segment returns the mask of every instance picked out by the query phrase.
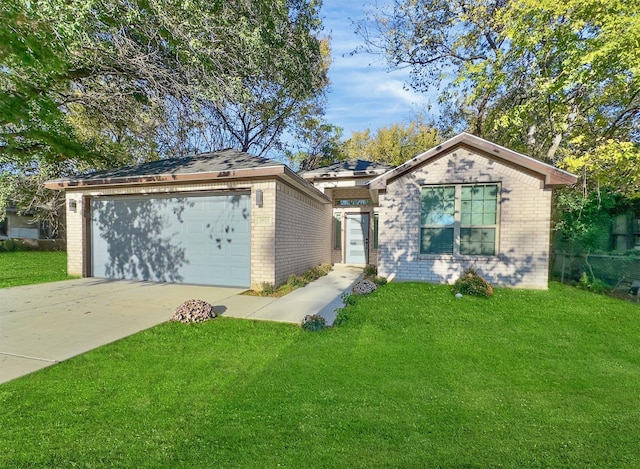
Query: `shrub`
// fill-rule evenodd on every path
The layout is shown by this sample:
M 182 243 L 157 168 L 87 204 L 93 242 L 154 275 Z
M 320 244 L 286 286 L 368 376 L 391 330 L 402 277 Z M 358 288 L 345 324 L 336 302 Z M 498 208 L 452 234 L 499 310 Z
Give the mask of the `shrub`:
M 375 277 L 377 274 L 377 266 L 373 264 L 368 264 L 364 269 L 364 273 L 365 277 L 369 278 L 370 277 Z
M 172 318 L 173 321 L 178 321 L 184 323 L 197 323 L 212 319 L 217 316 L 212 305 L 202 300 L 197 300 L 193 299 L 184 302 L 177 308 Z
M 352 306 L 356 304 L 357 302 L 357 296 L 352 294 L 346 293 L 346 292 L 341 295 L 343 301 L 346 306 Z
M 27 251 L 28 247 L 23 241 L 14 239 L 8 239 L 0 243 L 0 251 L 9 252 L 23 251 Z
M 372 281 L 367 279 L 364 279 L 357 282 L 353 287 L 353 292 L 357 294 L 369 294 L 377 289 L 377 285 Z
M 578 288 L 579 288 L 601 294 L 605 293 L 611 289 L 606 283 L 599 279 L 595 278 L 591 279 L 586 272 L 583 272 L 577 284 Z
M 453 292 L 476 296 L 481 296 L 490 297 L 493 293 L 493 287 L 473 269 L 466 269 L 463 273 L 455 282 L 453 286 Z
M 292 274 L 288 279 L 287 284 L 293 289 L 301 287 L 304 287 L 307 283 L 303 277 Z
M 331 264 L 321 264 L 323 265 L 316 266 L 309 270 L 304 273 L 302 277 L 307 284 L 323 276 L 327 275 L 331 268 Z
M 301 325 L 304 330 L 311 331 L 320 331 L 326 327 L 326 323 L 325 318 L 319 315 L 315 314 L 313 315 L 309 315 L 305 316 L 303 320 Z
M 268 296 L 274 293 L 275 289 L 275 287 L 273 283 L 267 282 L 262 282 L 261 285 L 260 293 L 264 296 Z
M 377 286 L 382 286 L 386 284 L 387 283 L 387 279 L 384 277 L 375 276 L 372 280 Z
M 334 321 L 333 326 L 336 327 L 340 326 L 344 324 L 348 321 L 349 317 L 349 308 L 345 307 L 336 310 L 336 317 Z

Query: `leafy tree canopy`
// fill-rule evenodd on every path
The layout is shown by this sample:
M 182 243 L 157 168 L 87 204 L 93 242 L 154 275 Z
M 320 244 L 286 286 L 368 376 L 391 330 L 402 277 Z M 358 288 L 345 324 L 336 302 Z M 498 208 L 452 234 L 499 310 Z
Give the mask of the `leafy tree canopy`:
M 283 145 L 282 135 L 312 105 L 320 113 L 326 79 L 326 55 L 316 34 L 321 25 L 318 15 L 320 3 L 314 0 L 127 0 L 4 0 L 0 5 L 0 154 L 0 171 L 8 181 L 21 176 L 53 175 L 114 166 L 163 157 L 230 147 L 261 154 Z
M 406 125 L 396 123 L 390 126 L 378 129 L 376 133 L 372 134 L 369 129 L 361 132 L 354 132 L 349 139 L 344 142 L 342 153 L 345 158 L 358 158 L 387 164 L 395 166 L 399 165 L 421 153 L 438 145 L 441 141 L 438 131 L 427 125 L 422 119 L 418 119 Z
M 631 172 L 636 180 L 639 174 L 632 163 L 638 152 L 640 120 L 640 3 L 623 0 L 481 0 L 470 2 L 463 0 L 397 0 L 392 7 L 380 7 L 371 11 L 359 29 L 367 44 L 366 50 L 385 53 L 391 68 L 410 67 L 412 74 L 412 85 L 420 91 L 437 87 L 442 91 L 443 129 L 464 129 L 543 160 L 575 169 L 575 162 L 587 163 L 587 176 L 590 185 L 601 179 L 594 170 L 608 165 L 611 171 L 620 171 L 614 179 L 622 180 Z M 611 148 L 616 150 L 618 165 L 602 160 Z

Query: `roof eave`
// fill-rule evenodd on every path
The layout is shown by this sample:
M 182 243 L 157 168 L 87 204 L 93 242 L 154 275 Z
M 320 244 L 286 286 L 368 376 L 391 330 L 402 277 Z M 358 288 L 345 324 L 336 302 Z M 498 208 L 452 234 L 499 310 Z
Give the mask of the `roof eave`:
M 57 190 L 91 188 L 118 187 L 148 184 L 203 183 L 205 182 L 260 179 L 272 177 L 279 178 L 288 182 L 298 188 L 308 191 L 313 198 L 323 203 L 330 203 L 329 199 L 321 192 L 284 165 L 276 165 L 266 167 L 241 169 L 222 171 L 179 174 L 170 174 L 135 176 L 98 179 L 61 179 L 51 180 L 44 183 L 45 188 Z
M 467 133 L 462 133 L 419 155 L 373 180 L 368 185 L 370 189 L 384 189 L 389 181 L 396 178 L 418 166 L 423 164 L 432 158 L 460 146 L 466 146 L 480 150 L 499 159 L 504 160 L 544 176 L 545 186 L 554 186 L 571 185 L 577 183 L 577 176 L 525 155 L 521 154 Z
M 322 173 L 318 173 L 306 174 L 302 175 L 303 178 L 309 180 L 316 180 L 339 179 L 348 179 L 359 178 L 374 177 L 379 176 L 389 171 L 387 170 L 373 170 L 371 171 L 360 171 L 340 172 Z
M 216 180 L 242 179 L 255 177 L 276 176 L 285 172 L 282 165 L 268 167 L 206 172 L 175 174 L 143 175 L 96 179 L 58 179 L 47 181 L 43 184 L 47 189 L 61 190 L 71 188 L 117 186 L 121 186 L 145 184 L 157 184 L 183 182 L 198 182 Z

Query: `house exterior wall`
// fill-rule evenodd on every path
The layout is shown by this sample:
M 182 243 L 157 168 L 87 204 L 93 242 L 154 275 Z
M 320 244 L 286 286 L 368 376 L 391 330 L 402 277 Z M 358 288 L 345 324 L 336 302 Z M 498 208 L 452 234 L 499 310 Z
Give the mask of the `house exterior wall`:
M 72 189 L 66 191 L 68 275 L 87 275 L 86 262 L 90 249 L 89 240 L 90 234 L 87 230 L 89 211 L 83 204 L 88 204 L 91 197 L 122 195 L 160 195 L 190 193 L 210 193 L 230 191 L 251 191 L 251 288 L 260 289 L 263 283 L 277 284 L 285 281 L 291 273 L 299 273 L 315 265 L 330 261 L 329 241 L 331 232 L 325 227 L 330 225 L 330 205 L 316 202 L 307 196 L 297 195 L 302 193 L 273 179 L 217 183 L 171 184 Z M 278 235 L 292 243 L 291 255 L 283 246 L 277 239 Z M 258 189 L 262 191 L 263 204 L 258 208 L 256 196 Z M 306 256 L 299 254 L 302 248 L 307 249 L 310 254 Z M 72 200 L 75 204 L 75 211 L 69 207 Z M 285 225 L 276 230 L 279 221 Z M 286 186 L 287 190 L 279 189 L 277 185 Z M 282 204 L 281 210 L 277 210 L 278 204 Z M 276 261 L 278 254 L 284 257 Z M 310 220 L 309 226 L 302 226 Z M 322 223 L 327 224 L 321 229 Z
M 412 280 L 439 283 L 452 283 L 466 268 L 473 268 L 495 285 L 543 289 L 547 289 L 550 236 L 551 188 L 544 188 L 544 181 L 539 176 L 524 172 L 514 166 L 462 147 L 449 152 L 434 160 L 388 183 L 385 192 L 380 194 L 380 206 L 378 268 L 380 274 L 394 280 L 407 281 Z M 497 183 L 501 184 L 500 205 L 499 245 L 496 256 L 423 255 L 420 251 L 421 188 L 425 185 L 475 183 Z
M 278 180 L 276 184 L 275 251 L 275 285 L 285 283 L 291 274 L 301 274 L 310 269 L 321 264 L 331 262 L 330 246 L 331 240 L 331 206 L 316 201 L 302 192 Z
M 84 221 L 83 214 L 83 193 L 74 191 L 67 191 L 65 195 L 66 197 L 66 221 L 67 225 L 66 232 L 67 258 L 67 267 L 68 275 L 79 276 L 83 276 L 83 254 L 84 250 L 83 233 L 83 225 Z M 74 210 L 69 209 L 71 201 L 76 204 Z

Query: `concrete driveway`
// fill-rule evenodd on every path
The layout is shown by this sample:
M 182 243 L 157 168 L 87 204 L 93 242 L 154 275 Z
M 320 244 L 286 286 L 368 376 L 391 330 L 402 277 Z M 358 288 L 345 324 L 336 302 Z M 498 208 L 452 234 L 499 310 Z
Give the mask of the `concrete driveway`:
M 188 299 L 201 299 L 213 305 L 218 313 L 233 317 L 252 317 L 256 312 L 272 303 L 276 299 L 238 295 L 245 289 L 126 281 L 114 281 L 90 278 L 0 289 L 0 384 L 169 320 L 177 306 Z
M 245 289 L 177 284 L 109 280 L 90 278 L 0 289 L 0 383 L 22 376 L 169 320 L 177 306 L 188 299 L 201 299 L 211 304 L 219 314 L 230 317 L 295 323 L 299 324 L 307 314 L 321 314 L 331 325 L 335 317 L 335 310 L 343 305 L 342 296 L 362 275 L 362 269 L 346 266 L 336 266 L 329 274 L 279 299 L 240 295 Z

